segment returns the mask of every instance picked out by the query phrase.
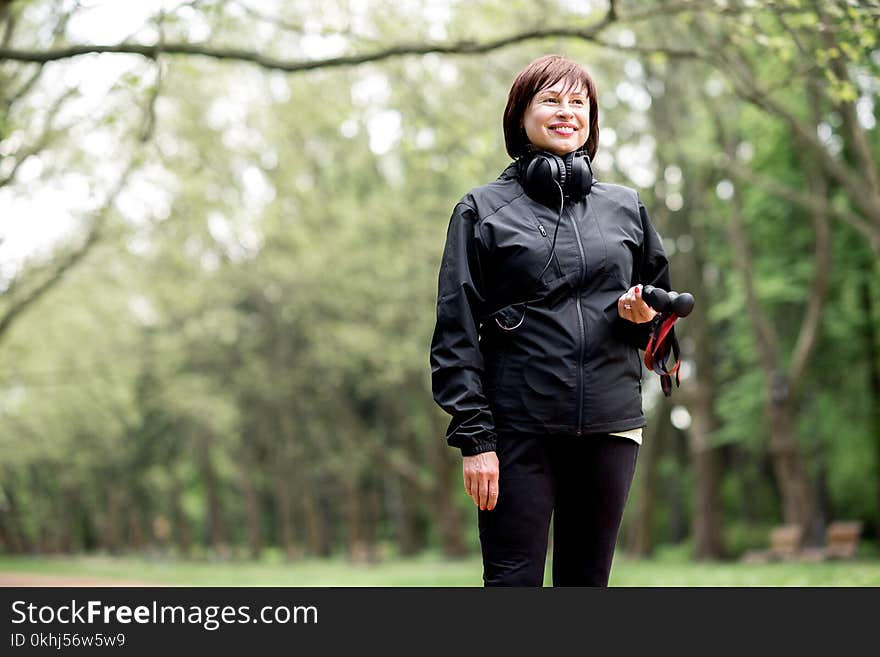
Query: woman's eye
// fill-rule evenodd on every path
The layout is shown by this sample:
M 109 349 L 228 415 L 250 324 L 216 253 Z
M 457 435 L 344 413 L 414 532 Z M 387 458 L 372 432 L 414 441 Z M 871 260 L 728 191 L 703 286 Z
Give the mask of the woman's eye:
M 555 98 L 550 97 L 545 99 L 545 102 L 549 102 L 553 103 L 557 102 L 557 99 Z

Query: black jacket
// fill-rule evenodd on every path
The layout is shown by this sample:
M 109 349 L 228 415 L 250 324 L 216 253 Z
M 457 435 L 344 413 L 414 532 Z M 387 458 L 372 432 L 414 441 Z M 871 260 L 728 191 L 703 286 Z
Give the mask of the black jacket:
M 637 282 L 670 290 L 667 259 L 661 242 L 635 190 L 594 180 L 589 196 L 573 204 L 566 199 L 556 242 L 556 255 L 539 282 L 537 278 L 548 259 L 558 210 L 538 203 L 523 192 L 514 162 L 494 182 L 469 191 L 454 208 L 449 226 L 439 277 L 436 324 L 430 354 L 434 400 L 453 417 L 445 438 L 466 456 L 495 449 L 496 431 L 577 434 L 624 431 L 646 425 L 641 405 L 641 361 L 638 349 L 646 346 L 652 324 L 634 324 L 618 316 L 617 299 Z M 530 300 L 523 314 L 522 302 Z

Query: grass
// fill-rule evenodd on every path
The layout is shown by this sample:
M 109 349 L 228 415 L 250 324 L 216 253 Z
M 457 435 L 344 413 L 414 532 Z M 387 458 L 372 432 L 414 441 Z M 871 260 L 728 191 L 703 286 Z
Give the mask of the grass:
M 67 578 L 89 578 L 124 581 L 156 585 L 189 586 L 463 586 L 479 584 L 481 569 L 479 559 L 449 560 L 427 556 L 389 561 L 376 564 L 352 564 L 340 558 L 299 560 L 287 563 L 274 559 L 256 561 L 188 561 L 126 557 L 110 557 L 94 556 L 45 558 L 0 556 L 0 582 L 3 575 L 35 574 L 43 577 L 51 575 Z
M 183 586 L 292 586 L 389 587 L 422 586 L 481 586 L 481 563 L 478 555 L 459 560 L 446 560 L 431 553 L 416 558 L 390 559 L 378 564 L 353 564 L 338 558 L 320 560 L 306 559 L 288 563 L 271 556 L 260 561 L 185 561 L 155 558 L 86 556 L 76 557 L 34 557 L 0 556 L 0 583 L 28 584 L 30 576 L 36 584 L 137 584 Z M 880 586 L 880 560 L 873 556 L 846 562 L 745 564 L 736 562 L 701 564 L 689 562 L 679 549 L 659 553 L 656 559 L 638 560 L 617 554 L 612 570 L 610 585 L 618 587 L 639 586 L 719 587 L 784 586 Z M 550 585 L 550 570 L 548 562 L 546 584 Z
M 652 561 L 621 561 L 614 565 L 610 582 L 612 586 L 748 587 L 760 586 L 801 587 L 832 586 L 880 586 L 880 562 L 856 561 L 851 562 L 742 564 L 736 563 L 723 564 L 659 563 Z

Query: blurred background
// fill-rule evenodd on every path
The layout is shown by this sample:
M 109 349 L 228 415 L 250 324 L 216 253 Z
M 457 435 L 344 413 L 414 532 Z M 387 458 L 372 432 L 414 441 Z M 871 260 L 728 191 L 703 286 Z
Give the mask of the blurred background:
M 682 561 L 742 563 L 768 557 L 774 527 L 798 527 L 797 550 L 822 562 L 831 525 L 856 522 L 858 557 L 876 564 L 880 539 L 880 266 L 880 141 L 876 125 L 880 52 L 877 4 L 836 1 L 591 2 L 570 0 L 203 0 L 0 0 L 0 571 L 33 570 L 52 554 L 161 559 L 179 562 L 339 563 L 323 583 L 350 584 L 357 564 L 418 563 L 420 572 L 457 558 L 467 565 L 465 582 L 480 582 L 476 512 L 461 483 L 460 455 L 443 440 L 448 418 L 431 399 L 428 351 L 434 321 L 438 270 L 451 209 L 468 189 L 494 179 L 508 163 L 500 121 L 514 74 L 540 54 L 561 53 L 584 64 L 597 81 L 601 110 L 596 176 L 638 189 L 670 256 L 674 286 L 697 297 L 696 310 L 676 328 L 683 348 L 682 386 L 665 399 L 653 372 L 644 374 L 646 433 L 618 547 L 623 562 L 636 564 L 671 551 Z

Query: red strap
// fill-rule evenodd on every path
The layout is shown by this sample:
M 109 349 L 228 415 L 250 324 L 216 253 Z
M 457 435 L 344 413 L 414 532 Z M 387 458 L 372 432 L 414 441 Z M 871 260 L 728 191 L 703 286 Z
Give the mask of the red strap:
M 661 376 L 661 386 L 665 395 L 670 397 L 672 386 L 672 375 L 674 375 L 676 386 L 680 388 L 680 357 L 679 344 L 672 330 L 673 326 L 678 319 L 677 315 L 671 313 L 661 316 L 661 321 L 652 333 L 646 346 L 644 362 L 647 367 Z M 669 356 L 671 350 L 675 358 L 675 363 L 672 369 L 667 369 L 666 362 Z

